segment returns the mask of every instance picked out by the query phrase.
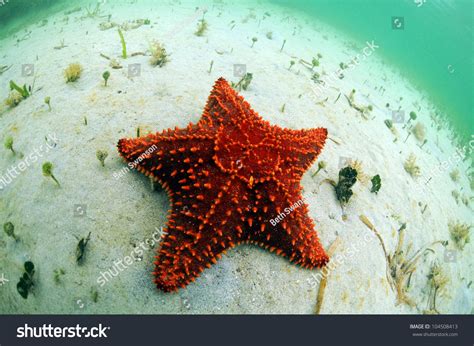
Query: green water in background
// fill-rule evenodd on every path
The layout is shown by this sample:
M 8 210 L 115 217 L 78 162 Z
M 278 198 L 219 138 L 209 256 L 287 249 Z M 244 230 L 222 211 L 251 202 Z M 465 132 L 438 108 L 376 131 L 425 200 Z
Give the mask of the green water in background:
M 407 0 L 267 0 L 272 3 L 293 8 L 324 22 L 362 43 L 373 40 L 380 46 L 376 52 L 390 63 L 398 67 L 413 84 L 428 93 L 436 106 L 446 113 L 463 138 L 469 138 L 474 134 L 473 93 L 473 76 L 474 72 L 473 55 L 473 0 Z M 64 7 L 72 8 L 81 5 L 63 0 L 10 0 L 3 5 L 0 0 L 0 37 L 17 31 L 19 26 L 26 24 L 20 20 L 34 15 L 34 22 Z M 392 17 L 404 17 L 404 30 L 392 30 Z M 251 7 L 246 2 L 245 7 Z
M 473 61 L 473 20 L 474 0 L 425 0 L 425 2 L 409 0 L 269 0 L 274 3 L 300 10 L 309 15 L 328 24 L 361 42 L 374 40 L 379 47 L 376 52 L 387 61 L 397 66 L 414 85 L 428 93 L 435 105 L 445 112 L 459 133 L 465 138 L 470 138 L 474 134 L 473 91 L 474 66 Z M 392 17 L 404 17 L 404 30 L 392 30 Z

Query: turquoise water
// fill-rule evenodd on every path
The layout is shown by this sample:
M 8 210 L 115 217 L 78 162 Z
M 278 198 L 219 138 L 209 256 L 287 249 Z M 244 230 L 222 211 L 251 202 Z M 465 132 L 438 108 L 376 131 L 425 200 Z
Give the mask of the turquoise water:
M 473 0 L 452 1 L 418 0 L 343 0 L 332 1 L 324 0 L 270 0 L 274 3 L 298 9 L 332 26 L 362 42 L 373 39 L 380 47 L 378 51 L 385 59 L 399 68 L 411 82 L 429 94 L 436 106 L 446 113 L 463 137 L 470 137 L 474 132 L 473 98 L 474 99 L 472 78 L 474 70 L 473 57 Z M 392 30 L 392 17 L 403 17 L 404 23 L 403 30 Z
M 316 19 L 326 23 L 361 42 L 373 39 L 379 45 L 378 54 L 382 55 L 388 62 L 398 67 L 413 84 L 428 93 L 435 105 L 448 115 L 451 121 L 464 138 L 470 138 L 474 132 L 473 95 L 472 75 L 474 71 L 473 56 L 473 1 L 469 0 L 454 1 L 416 0 L 339 0 L 335 1 L 323 0 L 269 0 L 270 2 L 300 10 Z M 3 6 L 0 0 L 0 37 L 20 28 L 23 19 L 33 16 L 35 21 L 66 6 L 72 6 L 67 1 L 57 0 L 5 0 Z M 397 30 L 392 28 L 392 17 L 403 17 L 403 28 Z

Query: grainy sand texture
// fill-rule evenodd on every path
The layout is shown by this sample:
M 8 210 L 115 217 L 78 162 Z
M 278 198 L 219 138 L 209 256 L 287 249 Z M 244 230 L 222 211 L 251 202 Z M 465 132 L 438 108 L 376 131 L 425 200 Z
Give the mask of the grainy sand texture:
M 100 13 L 87 15 L 87 3 L 79 2 L 0 41 L 0 65 L 13 66 L 0 75 L 0 99 L 8 98 L 10 79 L 21 85 L 34 85 L 32 95 L 13 108 L 1 105 L 0 138 L 13 137 L 13 151 L 1 147 L 0 168 L 3 179 L 14 169 L 18 172 L 0 192 L 0 221 L 13 223 L 17 241 L 2 231 L 0 235 L 0 274 L 9 280 L 0 287 L 0 313 L 130 313 L 134 314 L 267 313 L 314 314 L 321 280 L 325 277 L 324 297 L 318 309 L 323 314 L 473 313 L 473 243 L 467 243 L 461 250 L 451 238 L 449 223 L 473 223 L 472 192 L 467 172 L 472 162 L 473 141 L 462 150 L 453 140 L 452 131 L 443 114 L 432 105 L 426 92 L 414 88 L 407 75 L 382 60 L 383 44 L 368 36 L 364 42 L 355 41 L 330 27 L 300 13 L 262 2 L 233 5 L 226 1 L 203 2 L 107 1 L 100 6 Z M 158 291 L 152 281 L 153 261 L 159 243 L 152 240 L 157 231 L 166 227 L 169 200 L 159 185 L 152 189 L 149 179 L 135 171 L 124 171 L 125 164 L 119 157 L 115 146 L 119 138 L 141 135 L 198 121 L 212 86 L 220 76 L 237 83 L 245 72 L 253 74 L 250 85 L 240 93 L 266 121 L 289 129 L 327 127 L 330 138 L 314 166 L 303 177 L 304 196 L 325 249 L 335 242 L 331 271 L 305 270 L 283 258 L 255 246 L 245 245 L 233 249 L 189 286 L 171 294 Z M 338 181 L 338 171 L 346 165 L 356 166 L 359 177 L 347 206 L 341 205 L 329 180 Z M 16 285 L 28 260 L 35 264 L 34 285 L 26 301 L 18 294 Z M 167 50 L 168 61 L 161 66 L 152 66 L 150 48 L 157 41 Z M 63 73 L 70 63 L 79 63 L 83 69 L 79 80 L 67 84 Z M 90 234 L 81 264 L 76 262 L 78 242 Z M 41 172 L 45 161 L 53 163 L 53 173 L 60 186 Z M 116 25 L 121 25 L 129 58 L 122 58 L 122 47 Z M 371 192 L 371 178 L 378 174 L 382 185 L 377 194 Z M 194 35 L 202 17 L 209 24 L 202 36 Z M 405 271 L 409 258 L 422 248 L 412 270 Z M 104 167 L 96 157 L 97 149 L 108 152 Z M 127 265 L 127 258 L 139 246 L 143 252 Z M 405 236 L 396 256 L 399 228 Z M 410 175 L 404 166 L 411 154 L 413 158 Z M 389 270 L 381 239 L 394 267 Z M 105 70 L 111 72 L 106 88 L 102 76 Z M 412 304 L 400 299 L 399 286 Z M 319 161 L 327 164 L 315 176 Z M 417 114 L 416 120 L 408 121 L 410 111 Z M 33 72 L 24 71 L 24 64 L 31 64 Z M 43 101 L 50 96 L 51 111 Z M 111 68 L 111 59 L 122 67 Z M 398 287 L 391 280 L 403 279 Z M 387 126 L 386 120 L 392 120 L 392 130 Z M 65 15 L 78 6 L 81 10 Z M 361 218 L 371 222 L 372 230 Z M 319 66 L 311 66 L 314 57 Z

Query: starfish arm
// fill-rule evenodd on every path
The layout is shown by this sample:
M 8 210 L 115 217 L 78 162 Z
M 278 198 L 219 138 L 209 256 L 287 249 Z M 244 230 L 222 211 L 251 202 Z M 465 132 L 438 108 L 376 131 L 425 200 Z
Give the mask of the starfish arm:
M 250 107 L 249 103 L 244 100 L 242 96 L 238 95 L 236 91 L 230 86 L 224 78 L 219 78 L 216 82 L 207 101 L 203 114 L 198 124 L 206 128 L 218 128 L 219 126 L 228 124 L 232 122 L 236 123 L 244 119 L 252 120 L 262 120 L 260 116 Z
M 279 169 L 281 169 L 282 175 L 288 174 L 288 172 L 297 173 L 298 180 L 313 163 L 319 155 L 323 148 L 327 137 L 327 129 L 323 128 L 316 128 L 314 129 L 291 130 L 283 129 L 285 130 L 278 129 L 276 130 L 277 134 L 276 136 L 279 140 L 278 147 L 281 157 Z
M 223 175 L 214 172 L 212 183 L 218 187 L 212 190 L 217 191 L 217 195 L 210 195 L 204 200 L 194 200 L 188 196 L 182 196 L 173 201 L 172 211 L 166 233 L 162 241 L 160 250 L 156 257 L 154 274 L 157 287 L 167 292 L 176 290 L 194 281 L 206 267 L 208 268 L 218 260 L 223 252 L 241 242 L 246 240 L 243 230 L 243 223 L 240 217 L 245 212 L 237 206 L 240 202 L 234 196 L 244 194 L 244 184 L 240 182 L 234 182 Z M 236 205 L 235 211 L 228 206 Z
M 136 169 L 160 182 L 167 191 L 177 191 L 181 190 L 184 178 L 189 183 L 192 169 L 198 167 L 206 167 L 212 159 L 212 153 L 208 153 L 208 148 L 213 145 L 213 139 L 211 134 L 195 126 L 191 126 L 187 129 L 181 130 L 166 130 L 161 133 L 153 134 L 143 137 L 128 139 L 121 139 L 118 144 L 118 149 L 122 157 L 129 162 L 129 166 Z M 204 175 L 200 171 L 199 176 Z
M 254 242 L 289 259 L 289 260 L 306 268 L 319 268 L 325 265 L 329 259 L 324 249 L 314 228 L 314 223 L 308 215 L 308 211 L 307 206 L 302 196 L 294 191 L 290 194 L 284 186 L 278 183 L 273 183 L 272 186 L 262 191 L 257 190 L 256 192 L 263 206 L 258 209 L 258 218 L 250 238 Z

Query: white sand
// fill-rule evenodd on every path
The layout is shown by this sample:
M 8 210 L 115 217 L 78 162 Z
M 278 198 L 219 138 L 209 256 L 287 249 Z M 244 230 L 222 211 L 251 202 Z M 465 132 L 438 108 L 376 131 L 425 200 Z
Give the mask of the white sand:
M 435 240 L 449 240 L 448 221 L 455 220 L 472 223 L 473 209 L 453 199 L 452 189 L 471 197 L 466 171 L 469 161 L 452 164 L 434 177 L 423 191 L 419 189 L 443 161 L 453 158 L 456 149 L 444 121 L 439 132 L 430 116 L 436 111 L 421 91 L 415 90 L 403 73 L 385 64 L 378 55 L 384 44 L 358 65 L 344 72 L 344 79 L 331 82 L 317 94 L 309 70 L 298 62 L 288 71 L 290 59 L 310 61 L 318 52 L 324 56 L 315 71 L 332 75 L 341 61 L 347 63 L 364 47 L 325 26 L 312 22 L 302 14 L 270 6 L 209 4 L 205 17 L 210 26 L 203 38 L 193 35 L 202 12 L 186 0 L 180 5 L 160 5 L 142 1 L 134 4 L 115 2 L 102 7 L 116 23 L 141 18 L 150 18 L 152 25 L 124 32 L 129 53 L 147 50 L 149 42 L 156 39 L 163 43 L 170 54 L 170 61 L 162 68 L 150 67 L 148 55 L 121 59 L 121 47 L 116 29 L 100 31 L 99 24 L 104 19 L 80 19 L 84 11 L 72 14 L 67 24 L 62 13 L 52 16 L 45 27 L 30 26 L 31 37 L 17 46 L 15 36 L 0 42 L 1 65 L 14 65 L 0 79 L 0 98 L 7 97 L 9 79 L 32 84 L 33 77 L 21 78 L 21 64 L 33 63 L 37 74 L 36 87 L 42 87 L 13 110 L 4 110 L 0 119 L 1 139 L 13 135 L 15 149 L 26 156 L 45 143 L 45 135 L 56 134 L 59 144 L 18 176 L 0 194 L 0 220 L 13 222 L 20 241 L 16 243 L 2 231 L 0 237 L 0 272 L 10 281 L 0 287 L 0 313 L 314 313 L 317 289 L 308 282 L 317 271 L 304 270 L 275 255 L 254 246 L 241 246 L 232 250 L 195 282 L 176 294 L 165 294 L 155 288 L 151 279 L 155 250 L 145 251 L 142 261 L 135 262 L 102 287 L 96 281 L 100 274 L 113 267 L 115 261 L 129 255 L 137 244 L 151 237 L 155 227 L 164 227 L 169 204 L 165 193 L 159 188 L 153 193 L 145 176 L 131 171 L 118 180 L 112 176 L 125 166 L 114 147 L 119 138 L 136 135 L 137 125 L 143 133 L 197 122 L 214 80 L 221 76 L 235 82 L 233 64 L 245 64 L 254 77 L 249 89 L 241 93 L 261 115 L 272 123 L 291 128 L 327 127 L 331 138 L 339 142 L 328 141 L 319 159 L 327 162 L 327 167 L 312 179 L 317 163 L 303 178 L 304 193 L 321 239 L 326 249 L 339 235 L 341 243 L 334 254 L 348 256 L 329 276 L 321 313 L 420 313 L 427 308 L 428 287 L 427 274 L 431 263 L 438 261 L 451 279 L 445 294 L 437 298 L 437 309 L 443 313 L 473 313 L 473 287 L 466 288 L 473 277 L 472 242 L 457 254 L 457 263 L 444 262 L 445 249 L 438 245 L 418 263 L 408 294 L 417 304 L 417 308 L 396 304 L 396 296 L 386 280 L 386 264 L 380 242 L 358 218 L 366 214 L 380 233 L 390 253 L 397 242 L 396 229 L 407 222 L 406 243 L 412 242 L 415 250 Z M 345 210 L 348 219 L 343 221 L 341 208 L 332 188 L 324 179 L 337 179 L 341 156 L 361 161 L 366 175 L 380 174 L 383 186 L 377 195 L 370 192 L 370 184 L 356 183 L 353 196 Z M 415 110 L 427 130 L 427 143 L 421 150 L 413 135 L 403 144 L 407 132 L 396 123 L 400 138 L 394 143 L 394 137 L 383 121 L 392 117 L 385 103 L 392 109 Z M 16 291 L 16 284 L 22 273 L 23 261 L 32 259 L 37 268 L 35 292 L 25 301 Z M 85 69 L 78 83 L 65 84 L 63 69 L 71 62 L 80 62 Z M 357 90 L 355 100 L 360 105 L 374 105 L 368 121 L 350 107 L 345 97 L 353 88 Z M 90 233 L 91 239 L 87 247 L 85 264 L 78 266 L 75 261 L 75 248 L 79 239 Z M 415 154 L 422 173 L 420 178 L 414 180 L 402 167 L 410 152 Z M 63 186 L 58 189 L 52 180 L 42 176 L 41 165 L 45 160 L 53 162 L 55 175 Z M 2 148 L 0 173 L 22 161 Z M 116 58 L 125 67 L 121 70 L 112 70 L 100 53 Z M 127 75 L 127 64 L 141 64 L 141 75 L 130 79 Z M 103 169 L 95 157 L 97 149 L 108 150 L 109 156 Z M 86 217 L 73 217 L 74 204 L 87 204 Z M 461 180 L 455 184 L 448 175 L 456 167 L 461 173 Z M 111 71 L 109 86 L 105 88 L 101 76 L 106 69 Z M 56 284 L 53 271 L 62 267 L 66 273 Z M 51 96 L 52 113 L 43 103 L 45 96 Z M 60 50 L 53 49 L 63 39 L 67 47 Z M 352 245 L 356 254 L 351 257 L 346 254 Z M 258 38 L 254 48 L 249 47 L 253 36 Z M 98 300 L 94 302 L 92 291 L 98 291 Z M 267 31 L 272 31 L 273 39 L 266 39 Z M 329 97 L 324 106 L 316 103 Z M 212 73 L 206 73 L 213 59 Z M 279 48 L 287 40 L 283 53 Z M 429 205 L 422 215 L 423 204 Z M 85 115 L 89 125 L 82 123 Z

